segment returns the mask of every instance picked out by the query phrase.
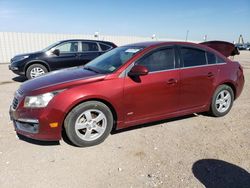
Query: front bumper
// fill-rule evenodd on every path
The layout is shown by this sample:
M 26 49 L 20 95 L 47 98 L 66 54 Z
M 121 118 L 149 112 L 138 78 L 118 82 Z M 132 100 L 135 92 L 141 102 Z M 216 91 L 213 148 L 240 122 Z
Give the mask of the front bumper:
M 45 109 L 47 108 L 39 109 L 28 109 L 20 107 L 14 110 L 11 105 L 10 107 L 9 114 L 14 126 L 16 132 L 21 135 L 37 140 L 52 141 L 57 141 L 61 139 L 61 131 L 62 121 L 61 123 L 62 118 L 61 115 L 64 115 L 63 114 L 53 109 Z M 58 122 L 58 127 L 51 127 L 50 124 L 54 122 Z
M 9 70 L 16 71 L 20 68 L 10 65 L 8 66 L 9 68 Z
M 38 133 L 39 129 L 39 121 L 35 119 L 34 120 L 26 119 L 20 119 L 16 120 L 13 120 L 13 122 L 16 130 L 17 129 L 21 131 L 34 134 Z
M 25 75 L 25 74 L 22 70 L 21 71 L 19 67 L 15 66 L 13 66 L 12 64 L 8 66 L 9 70 L 10 70 L 14 73 L 18 75 L 22 75 L 21 76 Z

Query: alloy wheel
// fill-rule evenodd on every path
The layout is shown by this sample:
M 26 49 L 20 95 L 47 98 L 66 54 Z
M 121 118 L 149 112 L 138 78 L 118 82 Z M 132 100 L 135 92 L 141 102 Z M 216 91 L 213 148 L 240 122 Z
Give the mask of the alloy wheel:
M 231 104 L 232 98 L 230 92 L 227 90 L 221 90 L 223 91 L 219 92 L 216 98 L 215 104 L 216 106 L 217 111 L 221 113 L 223 113 L 228 110 Z
M 34 78 L 43 75 L 41 74 L 45 74 L 45 72 L 42 68 L 38 67 L 34 67 L 30 72 L 31 79 L 32 78 Z
M 80 116 L 79 115 L 75 123 L 75 129 L 77 136 L 81 139 L 85 141 L 90 141 L 95 140 L 102 136 L 106 129 L 107 125 L 107 119 L 104 113 L 99 110 L 95 109 L 85 110 Z

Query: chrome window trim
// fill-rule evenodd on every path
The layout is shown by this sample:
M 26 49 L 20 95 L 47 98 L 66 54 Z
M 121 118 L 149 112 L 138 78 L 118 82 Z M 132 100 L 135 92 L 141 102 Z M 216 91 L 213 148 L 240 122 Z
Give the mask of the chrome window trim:
M 206 67 L 211 66 L 224 65 L 228 63 L 221 63 L 219 64 L 209 64 L 196 66 L 184 67 L 170 69 L 158 71 L 149 72 L 148 74 L 160 73 L 165 72 L 177 70 L 181 70 L 186 69 L 195 68 Z M 128 73 L 135 64 L 135 62 L 131 63 L 121 74 L 120 72 L 119 78 L 125 77 L 128 76 Z
M 180 67 L 180 69 L 186 69 L 195 68 L 206 67 L 210 66 L 223 65 L 228 64 L 226 63 L 221 63 L 217 64 L 212 64 L 200 65 L 196 66 L 184 67 Z
M 157 71 L 149 72 L 148 74 L 160 73 L 165 72 L 176 70 L 180 70 L 180 68 L 172 68 L 174 69 L 169 69 Z

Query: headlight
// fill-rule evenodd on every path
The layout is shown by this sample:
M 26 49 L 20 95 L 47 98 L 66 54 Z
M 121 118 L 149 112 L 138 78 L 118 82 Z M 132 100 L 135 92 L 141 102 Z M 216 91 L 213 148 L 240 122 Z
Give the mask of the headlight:
M 13 58 L 13 61 L 20 61 L 29 57 L 29 55 L 24 55 L 26 56 L 17 56 Z
M 51 100 L 52 100 L 55 95 L 64 90 L 58 90 L 60 91 L 56 91 L 43 94 L 35 96 L 29 96 L 25 97 L 24 103 L 24 107 L 27 108 L 41 108 L 46 107 Z

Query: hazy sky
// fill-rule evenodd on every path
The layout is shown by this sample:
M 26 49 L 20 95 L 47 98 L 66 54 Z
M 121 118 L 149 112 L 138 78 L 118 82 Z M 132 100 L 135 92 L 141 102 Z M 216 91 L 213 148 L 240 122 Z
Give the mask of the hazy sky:
M 205 1 L 199 0 L 176 1 L 160 0 L 98 0 L 67 1 L 61 0 L 0 0 L 0 31 L 30 32 L 51 33 L 67 33 L 94 34 L 97 30 L 100 34 L 119 35 L 151 36 L 154 34 L 159 37 L 178 39 L 185 39 L 187 31 L 189 29 L 189 40 L 202 40 L 204 35 L 208 35 L 208 40 L 221 40 L 234 41 L 238 40 L 239 35 L 242 34 L 245 41 L 250 41 L 250 0 L 209 0 Z

